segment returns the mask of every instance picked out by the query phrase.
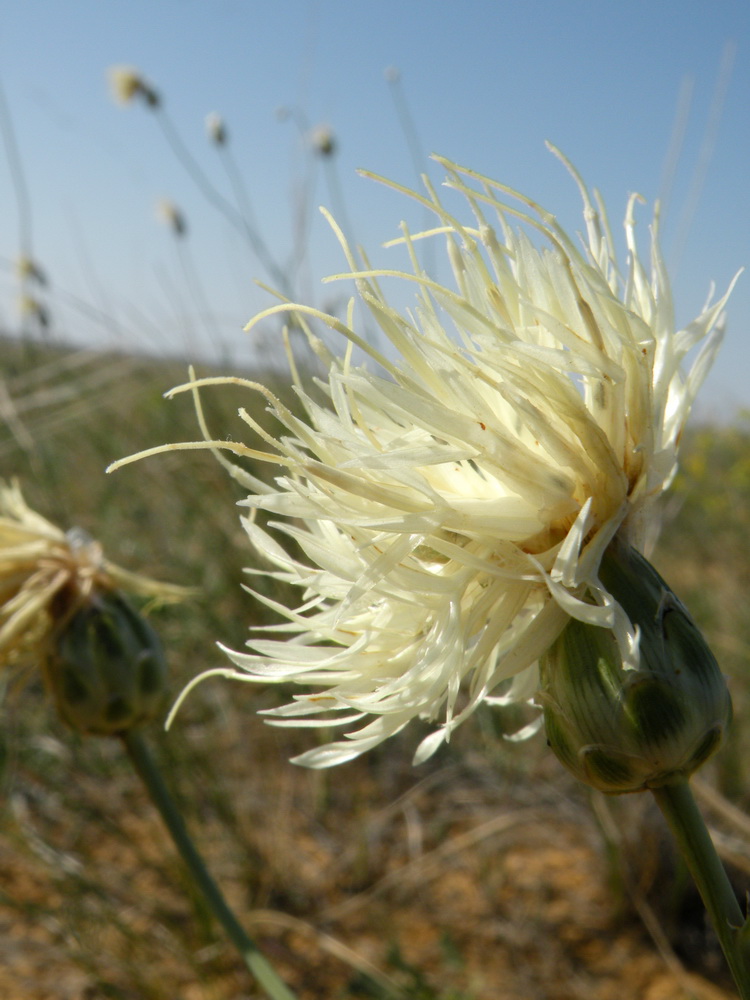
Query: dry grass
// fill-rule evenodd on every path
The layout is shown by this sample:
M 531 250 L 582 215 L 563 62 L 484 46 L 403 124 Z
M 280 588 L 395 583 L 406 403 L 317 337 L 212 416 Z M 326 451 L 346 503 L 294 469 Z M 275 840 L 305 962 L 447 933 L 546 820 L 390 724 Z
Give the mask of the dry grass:
M 268 729 L 255 717 L 257 708 L 275 703 L 280 693 L 213 680 L 196 689 L 168 736 L 150 734 L 213 872 L 241 918 L 303 1000 L 405 997 L 424 1000 L 671 1000 L 731 996 L 715 944 L 645 799 L 590 800 L 538 743 L 518 747 L 505 744 L 490 713 L 481 713 L 431 762 L 415 771 L 409 761 L 421 734 L 410 731 L 368 756 L 333 772 L 307 772 L 288 765 L 287 757 L 307 744 L 311 734 Z M 0 833 L 0 996 L 16 1000 L 240 1000 L 260 995 L 188 886 L 179 860 L 115 740 L 82 739 L 62 729 L 36 677 L 20 691 L 8 680 L 2 720 L 3 803 Z M 175 692 L 199 670 L 221 662 L 214 640 L 241 646 L 256 607 L 239 585 L 248 554 L 233 504 L 242 494 L 208 454 L 172 455 L 103 475 L 107 462 L 145 446 L 197 435 L 187 398 L 164 403 L 160 393 L 185 377 L 182 368 L 129 359 L 76 356 L 4 344 L 4 437 L 0 437 L 0 475 L 21 477 L 28 500 L 59 523 L 81 525 L 102 540 L 111 558 L 133 569 L 202 588 L 198 600 L 154 617 L 168 650 Z M 708 809 L 726 855 L 747 871 L 750 834 L 742 819 L 749 799 L 745 721 L 750 713 L 743 594 L 747 595 L 750 475 L 736 473 L 750 439 L 742 427 L 688 441 L 687 476 L 676 485 L 680 511 L 670 523 L 656 563 L 699 617 L 734 679 L 738 719 L 732 741 L 709 772 Z M 224 389 L 206 397 L 211 421 L 221 435 L 237 428 L 233 395 Z

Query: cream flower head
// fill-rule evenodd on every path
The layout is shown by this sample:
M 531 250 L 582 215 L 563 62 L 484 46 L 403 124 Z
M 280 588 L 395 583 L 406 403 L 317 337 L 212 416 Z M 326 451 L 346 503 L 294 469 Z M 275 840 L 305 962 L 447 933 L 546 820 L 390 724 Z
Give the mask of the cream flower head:
M 286 620 L 248 641 L 249 652 L 226 651 L 237 668 L 211 671 L 249 681 L 299 684 L 311 690 L 266 714 L 275 725 L 349 727 L 344 739 L 304 752 L 296 762 L 320 768 L 352 759 L 420 718 L 436 725 L 417 750 L 415 761 L 424 761 L 480 703 L 531 702 L 538 686 L 538 663 L 571 618 L 612 629 L 625 664 L 638 665 L 638 632 L 597 577 L 601 558 L 616 534 L 641 550 L 657 525 L 654 506 L 674 476 L 679 439 L 697 389 L 718 348 L 727 293 L 678 331 L 654 216 L 648 270 L 636 247 L 633 195 L 625 215 L 626 269 L 620 272 L 604 208 L 572 169 L 583 199 L 586 234 L 582 244 L 562 230 L 555 217 L 522 194 L 440 158 L 449 186 L 468 201 L 470 222 L 457 221 L 428 184 L 426 197 L 398 188 L 434 211 L 439 223 L 431 232 L 401 236 L 414 273 L 360 267 L 339 228 L 332 222 L 350 265 L 359 298 L 392 348 L 382 352 L 354 328 L 353 303 L 346 323 L 309 307 L 285 303 L 266 310 L 249 324 L 287 310 L 305 327 L 310 342 L 329 368 L 322 406 L 291 363 L 303 417 L 292 412 L 263 386 L 245 383 L 263 395 L 286 432 L 274 439 L 243 410 L 240 414 L 271 451 L 218 441 L 204 441 L 252 492 L 243 504 L 282 517 L 263 529 L 251 515 L 243 523 L 264 568 L 250 570 L 298 586 L 303 596 L 295 609 L 256 595 Z M 422 271 L 415 249 L 416 239 L 443 237 L 456 287 L 443 287 Z M 378 280 L 393 276 L 413 283 L 417 299 L 411 312 L 401 314 L 386 301 Z M 224 449 L 278 464 L 284 471 L 268 486 L 223 457 Z M 349 341 L 343 356 L 334 357 L 306 325 L 308 316 L 322 321 Z M 687 353 L 701 345 L 689 372 L 682 369 Z M 277 541 L 279 535 L 295 544 L 299 559 Z M 352 348 L 363 352 L 368 361 L 356 365 Z M 194 390 L 215 378 L 177 388 Z
M 44 287 L 47 283 L 47 278 L 45 273 L 38 263 L 31 257 L 26 254 L 19 254 L 15 261 L 15 269 L 17 276 L 21 282 L 33 282 Z
M 109 68 L 108 73 L 109 82 L 112 95 L 117 102 L 124 105 L 132 103 L 136 98 L 142 98 L 148 107 L 157 108 L 161 100 L 155 89 L 151 86 L 137 69 L 127 66 L 114 66 Z
M 169 228 L 176 237 L 184 237 L 187 233 L 187 225 L 185 217 L 183 213 L 175 203 L 168 199 L 160 199 L 156 205 L 155 213 L 158 221 Z
M 226 124 L 223 117 L 218 112 L 210 112 L 205 119 L 205 125 L 207 134 L 209 138 L 215 145 L 220 146 L 226 145 L 228 138 L 228 134 Z
M 332 156 L 336 152 L 337 144 L 337 140 L 334 131 L 330 125 L 324 123 L 316 126 L 309 132 L 309 141 L 311 146 L 314 151 L 324 157 Z
M 109 593 L 119 589 L 162 602 L 184 598 L 189 592 L 186 588 L 165 584 L 125 570 L 105 558 L 101 545 L 82 530 L 75 528 L 65 532 L 28 506 L 17 483 L 0 482 L 0 666 L 33 663 L 37 665 L 44 659 L 50 642 L 61 626 L 98 592 Z

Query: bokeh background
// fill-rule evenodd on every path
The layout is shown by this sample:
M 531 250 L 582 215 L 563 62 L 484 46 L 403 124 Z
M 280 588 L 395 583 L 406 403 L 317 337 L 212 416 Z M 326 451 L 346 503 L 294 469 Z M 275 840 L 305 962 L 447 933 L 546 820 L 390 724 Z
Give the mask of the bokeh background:
M 570 177 L 544 147 L 545 139 L 558 145 L 606 200 L 618 235 L 628 193 L 663 202 L 663 244 L 674 281 L 678 323 L 693 317 L 714 281 L 721 290 L 750 258 L 750 202 L 746 190 L 750 128 L 750 9 L 744 0 L 596 2 L 577 0 L 450 3 L 385 0 L 375 5 L 337 0 L 258 2 L 251 0 L 26 0 L 0 8 L 0 83 L 3 88 L 6 149 L 12 120 L 14 156 L 0 158 L 0 323 L 14 326 L 15 282 L 10 264 L 19 250 L 19 224 L 58 296 L 57 326 L 78 341 L 127 340 L 134 349 L 208 354 L 252 361 L 258 347 L 239 332 L 249 317 L 269 300 L 252 282 L 269 274 L 197 188 L 144 108 L 114 109 L 104 74 L 113 63 L 135 66 L 158 89 L 176 132 L 199 167 L 231 198 L 231 188 L 218 153 L 205 138 L 204 117 L 216 111 L 227 121 L 232 158 L 241 172 L 259 232 L 276 260 L 295 269 L 295 290 L 307 299 L 326 302 L 349 291 L 320 290 L 319 278 L 342 269 L 341 251 L 316 207 L 324 203 L 371 253 L 393 236 L 403 215 L 417 229 L 426 221 L 418 208 L 355 173 L 362 167 L 414 187 L 425 169 L 441 181 L 427 156 L 435 151 L 522 190 L 554 210 L 567 227 L 580 227 L 580 200 Z M 702 397 L 702 411 L 724 417 L 748 402 L 750 281 L 743 279 L 733 297 L 727 344 Z M 179 206 L 187 222 L 194 290 L 188 294 L 169 231 L 155 220 L 155 205 L 165 197 Z M 310 160 L 310 132 L 322 124 L 334 130 L 336 156 Z M 66 312 L 66 294 L 103 312 L 110 327 L 79 308 Z M 641 210 L 643 240 L 651 217 L 651 204 Z M 20 202 L 14 160 L 23 168 Z

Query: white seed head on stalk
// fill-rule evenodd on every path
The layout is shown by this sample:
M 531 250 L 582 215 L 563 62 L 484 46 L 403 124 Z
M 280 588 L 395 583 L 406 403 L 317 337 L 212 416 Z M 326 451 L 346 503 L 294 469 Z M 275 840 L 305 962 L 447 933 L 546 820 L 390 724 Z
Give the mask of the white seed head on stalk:
M 107 71 L 112 94 L 117 103 L 124 105 L 131 104 L 137 99 L 141 98 L 148 107 L 157 108 L 160 104 L 160 98 L 158 93 L 139 71 L 131 67 L 125 66 L 114 66 Z
M 226 125 L 222 116 L 216 112 L 210 112 L 205 119 L 205 125 L 207 134 L 210 140 L 217 146 L 222 146 L 226 144 L 228 140 L 228 135 Z
M 187 233 L 187 223 L 184 214 L 175 203 L 168 199 L 161 199 L 157 202 L 155 214 L 158 220 L 172 231 L 173 235 L 179 238 L 184 237 Z
M 310 131 L 309 138 L 310 145 L 314 151 L 324 158 L 332 156 L 336 152 L 337 146 L 337 142 L 335 134 L 331 126 L 324 124 L 319 124 Z

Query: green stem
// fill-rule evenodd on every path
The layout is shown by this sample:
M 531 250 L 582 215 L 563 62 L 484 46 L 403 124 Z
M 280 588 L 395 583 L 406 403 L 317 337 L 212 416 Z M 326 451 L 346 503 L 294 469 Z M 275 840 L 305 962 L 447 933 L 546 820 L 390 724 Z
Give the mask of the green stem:
M 740 930 L 746 922 L 724 867 L 718 855 L 686 778 L 676 783 L 651 790 L 676 840 L 681 853 L 691 873 L 712 921 L 742 1000 L 750 1000 L 750 969 L 743 953 L 740 937 Z
M 207 869 L 188 832 L 182 817 L 167 788 L 158 767 L 138 729 L 131 729 L 122 734 L 123 744 L 137 772 L 147 789 L 151 799 L 158 810 L 195 882 L 214 915 L 240 953 L 246 965 L 271 1000 L 297 1000 L 295 995 L 280 978 L 272 966 L 240 925 Z

